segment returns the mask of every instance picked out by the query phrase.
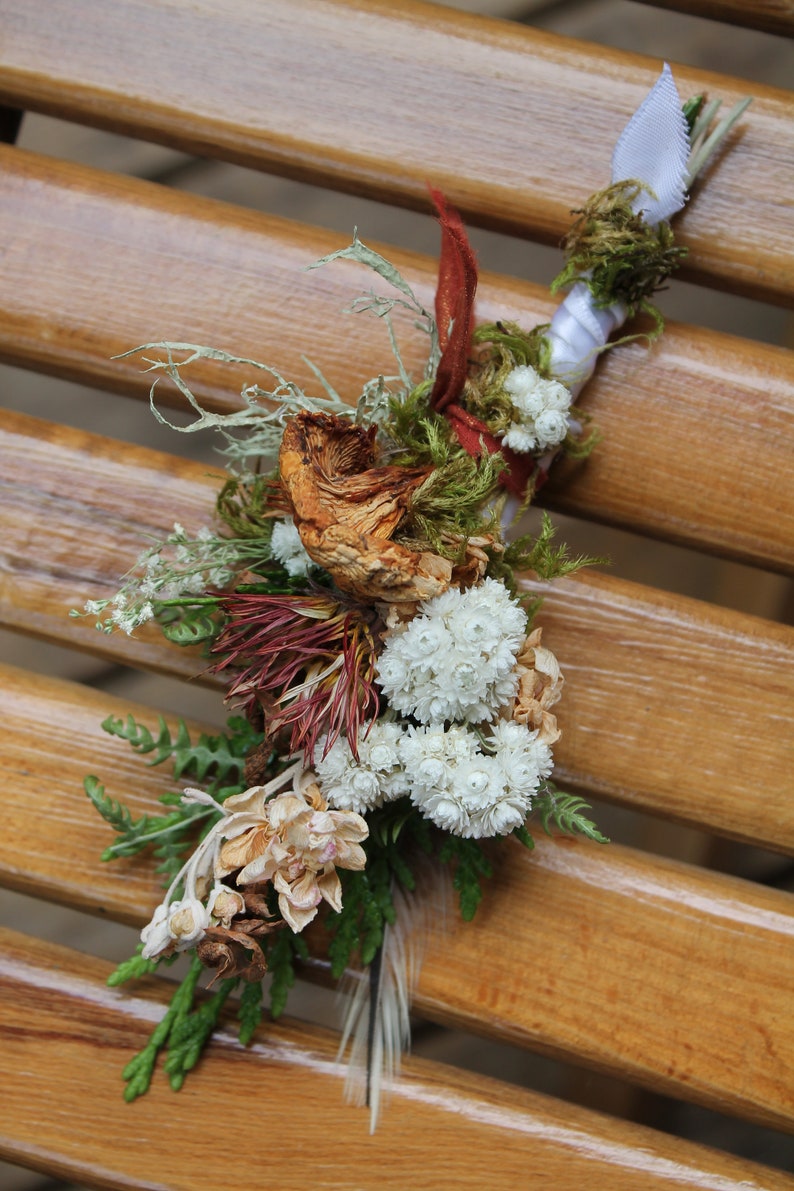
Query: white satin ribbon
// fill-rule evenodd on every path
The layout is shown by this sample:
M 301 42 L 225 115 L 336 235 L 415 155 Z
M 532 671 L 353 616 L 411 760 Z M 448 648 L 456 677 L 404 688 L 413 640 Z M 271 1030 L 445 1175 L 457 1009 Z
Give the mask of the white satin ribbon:
M 686 198 L 685 179 L 689 149 L 688 129 L 670 67 L 665 64 L 659 79 L 628 122 L 615 147 L 612 160 L 611 183 L 634 180 L 645 186 L 632 203 L 633 210 L 652 226 L 669 218 L 684 206 Z M 627 310 L 621 302 L 604 309 L 597 309 L 592 295 L 584 282 L 577 282 L 554 314 L 546 337 L 551 346 L 551 367 L 553 375 L 577 394 L 593 372 L 600 351 L 610 336 L 627 318 Z

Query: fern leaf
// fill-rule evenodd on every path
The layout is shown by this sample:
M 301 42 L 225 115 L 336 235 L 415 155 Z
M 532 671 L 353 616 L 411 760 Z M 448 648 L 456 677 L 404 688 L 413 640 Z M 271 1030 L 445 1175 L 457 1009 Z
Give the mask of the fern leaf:
M 129 830 L 132 825 L 132 818 L 128 808 L 106 795 L 104 787 L 94 775 L 88 775 L 84 780 L 84 788 L 87 795 L 100 815 L 119 833 L 123 833 Z
M 550 823 L 563 833 L 573 835 L 577 834 L 599 843 L 610 842 L 597 828 L 593 821 L 586 817 L 582 812 L 591 808 L 583 798 L 557 790 L 551 783 L 547 784 L 533 804 L 533 812 L 538 814 L 543 829 L 547 834 L 551 834 Z

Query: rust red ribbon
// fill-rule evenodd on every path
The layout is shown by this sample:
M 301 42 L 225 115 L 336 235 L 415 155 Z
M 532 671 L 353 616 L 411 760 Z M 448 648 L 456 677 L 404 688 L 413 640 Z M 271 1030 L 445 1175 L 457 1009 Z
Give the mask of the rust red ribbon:
M 437 211 L 442 233 L 438 284 L 435 302 L 435 311 L 442 354 L 430 399 L 431 408 L 440 413 L 452 402 L 459 397 L 466 379 L 473 321 L 473 311 L 478 275 L 476 258 L 472 249 L 460 214 L 450 206 L 441 191 L 430 188 L 430 194 Z
M 453 403 L 446 407 L 445 414 L 459 442 L 470 455 L 477 456 L 482 454 L 484 448 L 490 454 L 501 452 L 507 466 L 500 474 L 499 481 L 505 489 L 520 499 L 524 498 L 529 480 L 535 469 L 536 461 L 531 455 L 514 452 L 488 430 L 487 426 L 480 420 L 457 404 Z M 536 490 L 546 478 L 544 472 L 540 470 L 536 482 Z
M 457 404 L 467 377 L 473 322 L 473 313 L 478 274 L 476 258 L 470 244 L 462 218 L 441 192 L 431 187 L 430 193 L 438 215 L 442 233 L 438 284 L 435 302 L 436 319 L 442 353 L 430 400 L 430 408 L 445 415 L 459 442 L 470 455 L 479 457 L 485 449 L 491 454 L 501 451 L 507 465 L 500 475 L 500 482 L 508 491 L 520 498 L 524 495 L 536 462 L 531 456 L 515 453 L 490 432 L 486 424 Z M 542 472 L 537 479 L 538 487 L 545 477 Z

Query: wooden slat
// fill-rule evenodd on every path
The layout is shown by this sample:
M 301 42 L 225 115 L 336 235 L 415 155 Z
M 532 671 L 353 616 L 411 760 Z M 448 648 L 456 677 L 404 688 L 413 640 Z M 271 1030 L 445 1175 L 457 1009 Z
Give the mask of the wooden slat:
M 794 1129 L 794 1093 L 789 1076 L 794 1058 L 794 1030 L 788 1010 L 794 970 L 794 903 L 783 893 L 622 848 L 543 837 L 532 854 L 513 842 L 500 845 L 497 873 L 473 924 L 462 924 L 452 908 L 426 955 L 416 998 L 417 1011 L 425 1016 L 584 1063 L 667 1093 L 787 1129 Z M 129 802 L 136 814 L 152 807 L 154 795 L 170 787 L 165 772 L 147 770 L 126 743 L 102 734 L 98 724 L 105 715 L 132 713 L 151 723 L 155 714 L 83 688 L 6 670 L 0 706 L 8 744 L 4 829 L 0 841 L 0 873 L 5 884 L 140 925 L 152 914 L 158 883 L 152 864 L 140 859 L 101 865 L 97 858 L 112 836 L 82 793 L 81 782 L 87 768 L 103 781 L 109 794 Z M 57 814 L 41 807 L 45 787 Z
M 0 148 L 0 237 L 5 247 L 0 283 L 0 354 L 5 360 L 141 396 L 151 385 L 139 359 L 110 359 L 139 343 L 165 338 L 204 343 L 265 360 L 314 392 L 318 387 L 302 356 L 309 354 L 340 392 L 355 400 L 364 381 L 393 366 L 384 330 L 378 319 L 341 313 L 371 282 L 371 273 L 347 262 L 306 273 L 303 266 L 341 244 L 339 237 L 209 201 Z M 543 498 L 554 507 L 789 572 L 794 570 L 794 470 L 789 466 L 794 438 L 794 354 L 698 329 L 670 325 L 650 351 L 638 344 L 609 352 L 586 392 L 585 404 L 603 433 L 603 444 L 585 466 L 569 470 L 565 483 L 548 485 Z M 529 326 L 548 319 L 553 308 L 546 291 L 503 278 L 485 276 L 479 289 L 478 316 L 482 322 L 503 316 Z M 234 368 L 198 367 L 190 374 L 197 393 L 213 409 L 233 408 L 243 382 L 261 378 Z M 432 305 L 437 262 L 387 249 L 426 303 Z M 427 344 L 408 324 L 399 332 L 409 366 L 420 376 Z
M 163 1006 L 161 990 L 112 991 L 103 986 L 108 967 L 61 947 L 39 945 L 7 930 L 0 937 L 0 1067 L 5 1087 L 16 1089 L 5 1105 L 0 1133 L 0 1152 L 12 1160 L 56 1175 L 103 1187 L 142 1187 L 186 1191 L 236 1184 L 255 1188 L 278 1172 L 281 1186 L 298 1185 L 309 1168 L 313 1182 L 326 1188 L 396 1189 L 453 1186 L 509 1191 L 529 1184 L 569 1191 L 598 1184 L 620 1191 L 668 1191 L 685 1185 L 713 1191 L 786 1191 L 794 1182 L 784 1174 L 521 1090 L 410 1058 L 374 1136 L 368 1134 L 364 1112 L 343 1105 L 341 1069 L 334 1064 L 335 1039 L 316 1029 L 288 1024 L 268 1027 L 247 1051 L 226 1031 L 214 1041 L 204 1069 L 193 1074 L 178 1096 L 159 1085 L 131 1106 L 121 1100 L 119 1071 L 133 1049 L 141 1047 Z M 252 1132 L 266 1141 L 252 1145 Z
M 784 851 L 794 851 L 794 821 L 789 776 L 793 769 L 794 629 L 600 575 L 554 583 L 540 620 L 570 682 L 559 712 L 565 735 L 555 750 L 560 777 L 572 787 Z M 158 630 L 139 630 L 140 639 L 95 633 L 92 619 L 72 620 L 65 613 L 87 599 L 113 595 L 120 575 L 138 555 L 145 534 L 164 536 L 176 519 L 194 530 L 209 520 L 215 487 L 202 466 L 11 414 L 0 442 L 0 477 L 5 495 L 0 510 L 0 541 L 5 554 L 0 590 L 0 619 L 8 626 L 137 665 L 187 676 L 201 673 L 204 664 L 198 657 L 163 642 Z M 758 731 L 758 722 L 777 724 L 775 732 Z
M 652 6 L 731 23 L 772 33 L 791 37 L 794 33 L 794 3 L 789 0 L 708 0 L 639 0 Z
M 473 222 L 555 241 L 567 227 L 570 209 L 605 183 L 614 140 L 660 70 L 658 61 L 408 0 L 397 6 L 387 0 L 304 0 L 298 10 L 271 0 L 218 0 L 200 5 L 137 0 L 107 4 L 91 0 L 1 0 L 0 19 L 4 33 L 0 63 L 0 100 L 351 191 L 427 209 L 426 181 L 442 187 Z M 678 222 L 682 240 L 693 248 L 690 276 L 718 278 L 723 287 L 789 301 L 794 267 L 790 214 L 777 196 L 793 191 L 791 102 L 783 92 L 753 84 L 757 102 L 703 191 Z M 732 102 L 747 90 L 726 77 L 676 67 L 683 95 L 708 90 Z M 118 54 L 133 28 L 142 53 Z

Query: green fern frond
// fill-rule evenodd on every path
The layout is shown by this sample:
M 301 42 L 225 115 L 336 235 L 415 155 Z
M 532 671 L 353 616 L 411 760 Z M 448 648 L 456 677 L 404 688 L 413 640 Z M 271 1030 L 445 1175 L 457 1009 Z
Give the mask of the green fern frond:
M 610 841 L 599 831 L 593 821 L 586 817 L 582 812 L 591 808 L 583 798 L 560 791 L 551 782 L 546 782 L 533 803 L 533 814 L 537 815 L 545 832 L 550 835 L 552 823 L 561 832 L 572 835 L 581 835 L 595 842 L 604 844 Z
M 454 865 L 453 886 L 459 894 L 460 913 L 464 921 L 471 921 L 483 897 L 482 879 L 493 876 L 493 867 L 477 840 L 448 835 L 439 850 L 439 860 L 443 863 L 450 863 Z
M 124 739 L 140 754 L 156 754 L 147 764 L 154 766 L 172 758 L 174 778 L 189 776 L 202 783 L 209 774 L 216 783 L 243 779 L 246 754 L 261 738 L 243 717 L 232 717 L 228 723 L 228 732 L 213 736 L 202 732 L 196 743 L 192 743 L 187 726 L 180 718 L 175 739 L 163 718 L 158 716 L 158 734 L 156 739 L 150 730 L 129 715 L 126 720 L 110 716 L 102 724 L 103 729 L 111 735 Z

